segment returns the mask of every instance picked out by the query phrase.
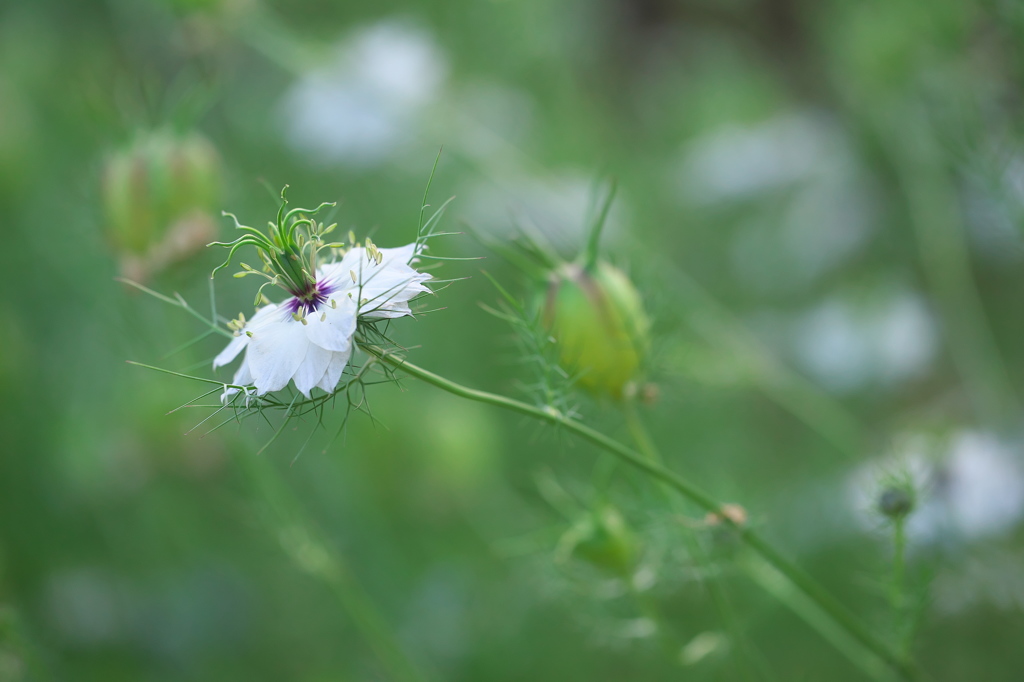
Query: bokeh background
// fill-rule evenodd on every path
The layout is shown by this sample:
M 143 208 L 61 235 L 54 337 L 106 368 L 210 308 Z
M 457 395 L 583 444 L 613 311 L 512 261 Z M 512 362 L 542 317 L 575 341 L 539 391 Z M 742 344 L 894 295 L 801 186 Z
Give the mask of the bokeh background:
M 436 311 L 393 326 L 415 362 L 461 382 L 531 400 L 513 334 L 480 306 L 499 299 L 482 268 L 527 301 L 536 286 L 487 246 L 531 224 L 569 257 L 580 247 L 602 183 L 615 177 L 619 191 L 604 240 L 607 257 L 632 275 L 655 322 L 647 375 L 660 395 L 643 413 L 670 466 L 744 509 L 756 525 L 891 643 L 909 638 L 889 602 L 892 533 L 873 507 L 882 480 L 899 476 L 919 487 L 918 505 L 908 521 L 907 605 L 914 658 L 937 680 L 1018 680 L 1024 667 L 1024 466 L 1021 425 L 1024 252 L 1024 4 L 998 0 L 713 0 L 489 1 L 33 0 L 0 6 L 0 273 L 0 680 L 603 680 L 866 679 L 848 642 L 816 623 L 813 611 L 693 510 L 670 508 L 650 483 L 622 469 L 599 495 L 592 483 L 597 452 L 569 437 L 412 381 L 375 387 L 368 395 L 375 420 L 356 414 L 339 440 L 329 441 L 343 414 L 329 412 L 322 433 L 303 422 L 258 454 L 273 433 L 268 423 L 195 427 L 210 410 L 168 411 L 202 392 L 198 384 L 125 364 L 132 359 L 205 376 L 220 343 L 210 337 L 174 353 L 204 330 L 194 318 L 114 280 L 122 274 L 209 310 L 209 272 L 223 255 L 201 245 L 230 233 L 222 208 L 259 227 L 276 211 L 275 192 L 287 182 L 297 205 L 340 200 L 334 220 L 385 247 L 412 242 L 423 187 L 442 144 L 431 203 L 455 196 L 443 227 L 468 234 L 436 240 L 433 253 L 486 260 L 445 262 L 438 277 L 468 277 L 429 301 Z M 609 503 L 624 520 L 638 556 L 633 590 L 598 564 L 565 553 L 566 534 Z M 613 403 L 577 396 L 579 414 L 615 437 L 629 437 Z M 218 310 L 232 316 L 251 302 L 249 281 L 217 278 Z

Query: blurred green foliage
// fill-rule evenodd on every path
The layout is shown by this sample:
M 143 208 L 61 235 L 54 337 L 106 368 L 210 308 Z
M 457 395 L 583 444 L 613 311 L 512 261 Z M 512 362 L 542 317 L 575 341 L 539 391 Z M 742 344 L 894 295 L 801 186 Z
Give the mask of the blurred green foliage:
M 604 237 L 605 257 L 633 277 L 653 322 L 650 373 L 661 399 L 643 411 L 668 465 L 743 507 L 757 525 L 884 637 L 907 648 L 934 680 L 1017 680 L 1024 665 L 1024 465 L 1021 414 L 1024 260 L 1024 5 L 1006 0 L 825 0 L 631 0 L 358 2 L 227 0 L 37 0 L 0 6 L 0 215 L 4 215 L 0 316 L 0 680 L 378 680 L 422 677 L 438 680 L 865 679 L 792 599 L 712 521 L 667 505 L 660 490 L 563 435 L 409 381 L 375 388 L 336 441 L 340 412 L 302 448 L 315 424 L 306 422 L 257 455 L 273 433 L 271 424 L 194 428 L 210 411 L 172 409 L 199 394 L 198 385 L 124 364 L 133 359 L 207 377 L 219 343 L 210 338 L 169 355 L 204 331 L 190 317 L 119 283 L 125 250 L 168 252 L 159 237 L 173 226 L 116 218 L 135 211 L 104 192 L 104 170 L 141 140 L 200 140 L 203 181 L 183 199 L 227 236 L 221 208 L 254 225 L 272 218 L 284 183 L 296 205 L 341 201 L 332 219 L 385 247 L 413 241 L 419 200 L 436 152 L 444 145 L 431 199 L 457 195 L 446 225 L 508 240 L 516 223 L 541 232 L 570 259 L 582 246 L 601 180 L 614 175 L 620 190 Z M 526 376 L 509 328 L 479 307 L 500 298 L 472 260 L 438 268 L 437 277 L 468 277 L 427 302 L 434 311 L 391 327 L 416 363 L 473 386 L 516 395 Z M 891 600 L 892 536 L 875 507 L 890 469 L 921 487 L 907 525 L 906 595 Z M 223 254 L 198 250 L 193 257 L 147 260 L 147 284 L 208 309 L 209 273 Z M 481 267 L 528 301 L 531 282 L 468 234 L 434 241 L 434 254 L 490 257 Z M 616 405 L 579 396 L 582 419 L 625 441 L 630 436 Z M 253 291 L 228 277 L 217 277 L 216 300 L 225 317 L 248 308 Z M 153 205 L 154 222 L 172 222 L 175 211 Z

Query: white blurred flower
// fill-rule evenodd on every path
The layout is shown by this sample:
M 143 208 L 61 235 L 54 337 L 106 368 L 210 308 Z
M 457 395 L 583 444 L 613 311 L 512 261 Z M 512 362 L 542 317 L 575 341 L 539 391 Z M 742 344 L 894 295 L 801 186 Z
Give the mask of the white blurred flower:
M 921 298 L 914 293 L 903 290 L 877 301 L 860 302 L 836 297 L 830 298 L 808 311 L 796 322 L 795 331 L 796 360 L 806 370 L 833 390 L 846 391 L 858 389 L 869 383 L 890 384 L 915 376 L 927 367 L 934 356 L 937 346 L 937 334 L 934 322 Z
M 805 113 L 777 117 L 753 126 L 733 125 L 700 137 L 687 147 L 675 177 L 682 194 L 703 204 L 745 198 L 765 191 L 779 188 L 807 178 L 821 170 L 834 154 L 838 142 L 832 126 L 821 116 Z
M 668 173 L 674 194 L 689 208 L 735 207 L 738 202 L 756 203 L 738 217 L 732 245 L 732 259 L 737 279 L 759 293 L 786 293 L 804 290 L 815 279 L 839 266 L 865 247 L 877 223 L 872 179 L 862 166 L 844 129 L 832 119 L 813 111 L 799 111 L 751 125 L 731 125 L 697 137 L 684 148 L 675 168 Z
M 974 432 L 960 433 L 953 441 L 949 457 L 937 470 L 935 480 L 935 504 L 923 506 L 919 523 L 922 531 L 937 529 L 946 524 L 962 535 L 969 537 L 979 537 L 998 534 L 1012 528 L 1024 514 L 1024 474 L 1014 452 L 992 435 Z
M 583 173 L 568 171 L 543 175 L 532 175 L 515 167 L 493 173 L 492 178 L 473 182 L 460 193 L 464 220 L 479 232 L 502 239 L 516 234 L 518 226 L 540 234 L 561 253 L 575 254 L 585 242 L 593 215 L 599 203 L 601 187 Z M 614 244 L 622 237 L 623 225 L 628 224 L 630 211 L 628 198 L 620 189 L 606 219 L 603 235 L 606 244 Z
M 426 30 L 399 21 L 388 20 L 359 30 L 338 45 L 332 62 L 303 76 L 285 95 L 281 106 L 286 126 L 286 134 L 293 147 L 317 162 L 365 166 L 381 163 L 406 142 L 430 103 L 436 100 L 449 68 L 444 54 Z
M 972 431 L 961 431 L 939 442 L 922 436 L 909 438 L 904 442 L 901 452 L 892 460 L 870 462 L 859 469 L 851 479 L 852 500 L 865 525 L 876 525 L 880 517 L 874 512 L 879 481 L 896 472 L 908 479 L 917 491 L 917 506 L 907 518 L 906 532 L 912 541 L 928 544 L 938 544 L 960 539 L 972 540 L 1001 534 L 1013 528 L 1024 516 L 1024 471 L 1015 448 L 988 433 Z
M 314 294 L 305 298 L 292 297 L 279 304 L 271 303 L 259 309 L 251 320 L 243 322 L 235 337 L 213 362 L 214 369 L 232 361 L 245 349 L 246 354 L 231 383 L 241 386 L 254 385 L 258 396 L 284 388 L 291 380 L 302 394 L 308 398 L 313 387 L 318 387 L 329 393 L 334 390 L 350 357 L 358 318 L 393 318 L 412 314 L 408 302 L 428 289 L 423 283 L 432 277 L 417 271 L 410 264 L 415 261 L 416 245 L 412 244 L 400 248 L 382 249 L 355 247 L 346 252 L 340 261 L 326 264 L 317 269 Z M 227 400 L 239 390 L 228 388 L 222 399 Z M 251 397 L 247 389 L 246 401 Z

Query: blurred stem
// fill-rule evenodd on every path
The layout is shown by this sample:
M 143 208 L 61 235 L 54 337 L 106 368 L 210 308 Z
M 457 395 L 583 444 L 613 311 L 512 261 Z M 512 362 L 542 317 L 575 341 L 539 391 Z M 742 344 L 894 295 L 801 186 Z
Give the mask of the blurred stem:
M 863 455 L 864 434 L 856 418 L 833 398 L 783 363 L 757 339 L 737 316 L 696 281 L 676 266 L 666 260 L 659 265 L 660 271 L 673 273 L 671 285 L 681 298 L 680 307 L 687 310 L 687 324 L 711 346 L 724 349 L 744 366 L 751 380 L 771 399 L 832 445 L 840 454 L 852 459 L 858 459 Z
M 254 487 L 258 499 L 264 501 L 271 507 L 266 520 L 276 534 L 283 550 L 295 565 L 327 585 L 383 666 L 388 676 L 397 682 L 425 682 L 426 678 L 405 655 L 381 613 L 347 566 L 342 556 L 321 539 L 304 511 L 302 502 L 271 468 L 266 457 L 248 455 L 239 459 Z
M 940 308 L 951 356 L 964 381 L 971 400 L 979 416 L 996 426 L 1005 426 L 1014 420 L 1020 408 L 1000 353 L 987 321 L 980 296 L 974 284 L 968 246 L 961 219 L 961 209 L 956 199 L 957 189 L 944 168 L 944 161 L 924 116 L 913 116 L 914 125 L 899 126 L 899 130 L 914 130 L 917 134 L 890 141 L 894 159 L 926 276 Z
M 767 562 L 757 557 L 751 556 L 746 568 L 748 576 L 766 592 L 774 596 L 776 600 L 788 608 L 835 648 L 861 669 L 869 677 L 878 680 L 887 680 L 892 678 L 889 672 L 877 657 L 865 657 L 863 645 L 856 640 L 814 601 L 801 591 L 794 589 L 793 583 Z
M 645 424 L 639 414 L 635 400 L 623 400 L 621 405 L 627 426 L 634 443 L 640 452 L 648 461 L 658 464 L 662 464 L 662 458 L 656 446 L 650 436 Z
M 909 634 L 913 631 L 906 622 L 907 608 L 907 598 L 905 588 L 905 553 L 906 549 L 905 518 L 898 518 L 893 521 L 893 568 L 891 597 L 895 628 L 903 656 L 908 658 L 911 643 Z
M 658 641 L 665 655 L 674 663 L 678 663 L 680 648 L 676 633 L 669 627 L 656 604 L 651 598 L 637 587 L 634 581 L 634 576 L 630 575 L 623 580 L 639 614 L 653 623 Z
M 853 638 L 885 663 L 904 680 L 917 680 L 920 676 L 915 667 L 891 649 L 888 644 L 878 639 L 844 606 L 801 569 L 784 557 L 767 541 L 746 525 L 741 525 L 720 514 L 722 505 L 707 493 L 675 473 L 600 432 L 565 415 L 551 406 L 538 407 L 504 396 L 466 387 L 410 363 L 376 346 L 364 344 L 360 348 L 384 364 L 419 379 L 456 396 L 502 408 L 558 426 L 610 453 L 685 497 L 704 510 L 722 516 L 723 520 L 745 544 L 761 556 L 792 583 Z
M 738 623 L 722 581 L 712 570 L 710 559 L 703 550 L 696 532 L 693 528 L 683 527 L 684 533 L 691 555 L 696 563 L 705 570 L 707 578 L 703 582 L 720 617 L 733 640 L 739 648 L 741 662 L 737 664 L 742 676 L 748 680 L 754 679 L 753 656 L 739 628 Z M 636 400 L 625 400 L 621 404 L 627 427 L 636 446 L 642 455 L 650 462 L 662 464 L 662 458 L 637 408 Z M 663 484 L 659 488 L 665 493 L 670 505 L 676 501 L 668 487 Z
M 902 609 L 904 598 L 904 588 L 905 524 L 903 519 L 896 519 L 893 524 L 894 544 L 893 573 L 893 606 L 898 610 Z
M 322 45 L 313 40 L 300 39 L 286 28 L 286 23 L 274 16 L 271 10 L 257 2 L 247 3 L 245 11 L 235 12 L 225 24 L 231 28 L 240 40 L 284 71 L 300 76 L 311 68 L 323 63 L 325 56 L 329 55 L 329 49 L 326 44 Z
M 54 680 L 58 678 L 47 664 L 45 665 L 35 642 L 29 635 L 23 620 L 13 604 L 5 601 L 3 591 L 0 591 L 0 669 L 6 663 L 8 668 L 20 668 L 25 675 L 15 678 L 28 681 L 41 682 L 45 680 Z
M 582 254 L 584 271 L 593 272 L 598 260 L 600 238 L 617 190 L 617 182 L 613 179 L 610 183 L 604 199 L 594 222 L 590 227 L 586 248 Z

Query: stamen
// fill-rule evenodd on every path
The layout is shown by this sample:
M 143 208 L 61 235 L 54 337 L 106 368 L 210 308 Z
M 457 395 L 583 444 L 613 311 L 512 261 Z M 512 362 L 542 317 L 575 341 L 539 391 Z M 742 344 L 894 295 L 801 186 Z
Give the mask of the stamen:
M 227 327 L 233 331 L 237 337 L 239 331 L 244 328 L 245 324 L 245 319 L 244 314 L 240 314 L 237 319 L 232 320 L 227 323 Z

